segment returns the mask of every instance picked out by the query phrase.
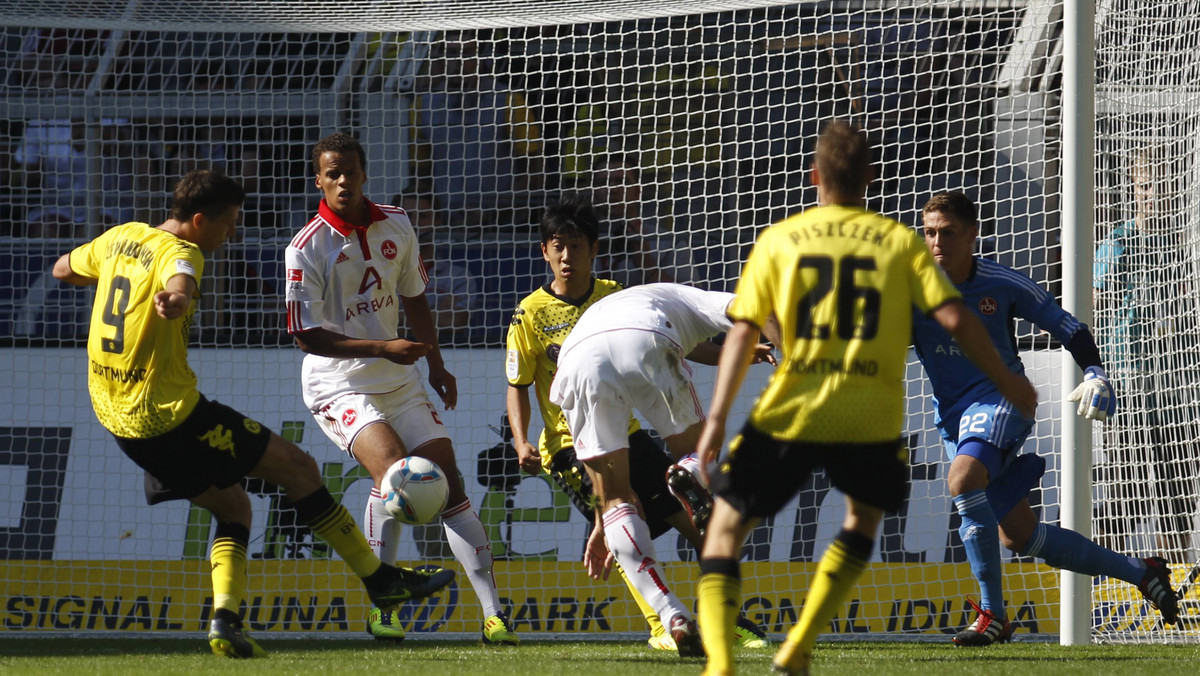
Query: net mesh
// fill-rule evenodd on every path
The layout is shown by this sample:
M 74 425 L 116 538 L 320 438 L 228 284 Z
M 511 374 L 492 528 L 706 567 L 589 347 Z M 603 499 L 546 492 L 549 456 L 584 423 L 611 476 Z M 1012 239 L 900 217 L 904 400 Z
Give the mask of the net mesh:
M 1200 433 L 1197 423 L 1197 313 L 1200 291 L 1197 287 L 1196 145 L 1195 134 L 1200 115 L 1192 76 L 1200 65 L 1193 32 L 1198 20 L 1195 3 L 1106 3 L 1097 14 L 1097 90 L 1096 151 L 1097 165 L 1095 323 L 1102 351 L 1116 385 L 1121 414 L 1114 421 L 1095 431 L 1095 535 L 1118 551 L 1155 551 L 1188 569 L 1195 561 L 1196 504 Z M 1133 602 L 1138 594 L 1118 584 L 1104 581 L 1096 593 L 1111 602 Z M 1107 620 L 1097 625 L 1097 634 L 1117 640 L 1143 637 L 1125 632 L 1121 623 Z M 1191 589 L 1200 570 L 1191 566 L 1183 582 Z
M 516 302 L 549 279 L 535 229 L 542 206 L 568 192 L 586 192 L 602 208 L 608 228 L 595 272 L 628 285 L 668 279 L 730 291 L 757 231 L 816 201 L 806 175 L 820 121 L 839 116 L 862 124 L 876 145 L 877 175 L 867 206 L 912 223 L 933 191 L 963 188 L 981 208 L 982 251 L 1057 292 L 1061 10 L 1046 2 L 663 2 L 645 17 L 625 3 L 372 3 L 358 11 L 304 5 L 206 6 L 203 21 L 179 3 L 57 3 L 51 18 L 43 3 L 1 2 L 0 145 L 6 190 L 1 197 L 0 364 L 14 379 L 0 397 L 9 416 L 0 431 L 0 485 L 8 489 L 0 535 L 6 630 L 202 630 L 210 605 L 206 558 L 212 531 L 207 515 L 180 503 L 145 507 L 138 473 L 93 418 L 85 385 L 89 291 L 56 283 L 48 271 L 59 255 L 115 223 L 162 222 L 173 181 L 194 166 L 216 167 L 242 180 L 249 193 L 240 237 L 209 259 L 190 352 L 203 392 L 260 420 L 315 455 L 331 492 L 359 518 L 370 486 L 364 471 L 323 436 L 299 397 L 299 354 L 284 330 L 282 249 L 317 209 L 308 151 L 319 138 L 337 129 L 354 133 L 367 148 L 370 199 L 406 205 L 420 234 L 442 349 L 462 392 L 457 411 L 444 413 L 469 495 L 490 537 L 502 599 L 520 632 L 643 633 L 646 625 L 619 581 L 593 583 L 581 571 L 585 521 L 550 481 L 519 475 L 500 435 L 505 402 L 504 336 Z M 1131 170 L 1140 147 L 1152 148 L 1145 162 L 1171 177 L 1173 218 L 1161 219 L 1180 246 L 1139 250 L 1132 241 L 1158 231 L 1132 229 L 1127 262 L 1111 307 L 1097 301 L 1097 338 L 1104 346 L 1137 321 L 1153 355 L 1136 361 L 1106 352 L 1128 415 L 1097 431 L 1097 528 L 1116 549 L 1140 557 L 1167 550 L 1174 565 L 1190 560 L 1192 524 L 1158 518 L 1170 506 L 1153 495 L 1195 496 L 1193 457 L 1146 455 L 1197 441 L 1184 411 L 1195 403 L 1192 286 L 1196 239 L 1192 222 L 1188 47 L 1163 21 L 1195 21 L 1194 6 L 1114 2 L 1108 21 L 1098 19 L 1099 78 L 1100 231 L 1135 218 Z M 939 638 L 973 621 L 964 596 L 977 594 L 957 532 L 928 388 L 916 363 L 910 365 L 907 433 L 913 459 L 912 496 L 902 513 L 887 518 L 872 565 L 831 635 Z M 269 485 L 250 484 L 256 510 L 247 619 L 259 631 L 360 631 L 367 603 L 356 582 Z M 844 516 L 842 501 L 822 477 L 751 535 L 744 567 L 746 613 L 774 634 L 795 622 L 811 571 Z M 1043 521 L 1059 520 L 1058 349 L 1029 324 L 1017 324 L 1017 341 L 1044 403 L 1026 449 L 1048 457 L 1048 472 L 1030 500 Z M 1058 633 L 1056 572 L 1006 552 L 1006 594 L 1021 638 Z M 1096 585 L 1097 632 L 1136 639 L 1193 637 L 1190 629 L 1163 631 L 1135 589 L 1114 583 Z M 453 590 L 401 614 L 410 631 L 476 633 L 483 618 L 464 574 Z M 674 590 L 694 600 L 695 553 L 673 532 L 655 541 Z M 438 527 L 421 527 L 401 536 L 401 560 L 455 565 Z M 740 421 L 768 373 L 755 369 L 733 416 Z M 711 392 L 712 371 L 697 367 L 697 391 Z M 1178 491 L 1145 475 L 1181 477 Z

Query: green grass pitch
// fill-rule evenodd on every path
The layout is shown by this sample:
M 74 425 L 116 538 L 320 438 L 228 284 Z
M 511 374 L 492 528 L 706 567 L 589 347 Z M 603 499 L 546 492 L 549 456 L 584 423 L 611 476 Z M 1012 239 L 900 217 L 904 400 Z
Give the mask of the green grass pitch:
M 230 660 L 212 656 L 204 639 L 153 639 L 46 637 L 6 637 L 0 638 L 0 674 L 67 674 L 78 676 L 196 675 L 216 673 L 281 676 L 289 674 L 444 676 L 454 675 L 517 676 L 596 674 L 601 676 L 698 674 L 704 666 L 700 660 L 682 660 L 671 654 L 652 651 L 639 642 L 572 642 L 527 640 L 520 648 L 484 648 L 472 642 L 417 639 L 398 645 L 377 644 L 368 640 L 323 639 L 265 639 L 260 642 L 271 655 L 264 660 Z M 916 675 L 925 676 L 1051 676 L 1068 675 L 1091 676 L 1143 674 L 1155 676 L 1192 676 L 1200 672 L 1200 645 L 1094 645 L 1067 647 L 1045 643 L 1015 643 L 978 650 L 957 649 L 948 643 L 838 643 L 819 643 L 813 673 L 818 676 Z M 772 650 L 736 652 L 739 674 L 768 674 Z

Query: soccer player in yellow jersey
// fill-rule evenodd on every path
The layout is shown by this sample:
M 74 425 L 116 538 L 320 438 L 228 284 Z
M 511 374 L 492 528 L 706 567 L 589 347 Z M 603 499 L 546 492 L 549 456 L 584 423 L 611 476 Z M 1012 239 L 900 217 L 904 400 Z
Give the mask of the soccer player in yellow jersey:
M 807 674 L 816 637 L 847 598 L 870 557 L 883 511 L 896 511 L 908 496 L 907 453 L 901 442 L 906 352 L 910 339 L 913 305 L 937 320 L 1018 409 L 1033 415 L 1037 394 L 1025 378 L 1007 369 L 981 323 L 963 304 L 960 296 L 910 227 L 864 208 L 865 189 L 871 178 L 870 153 L 865 134 L 840 120 L 827 124 L 818 141 L 811 179 L 818 189 L 818 205 L 772 226 L 760 236 L 745 266 L 728 314 L 735 320 L 721 354 L 710 413 L 698 445 L 705 469 L 718 458 L 732 401 L 742 383 L 763 323 L 774 313 L 784 335 L 778 367 L 710 480 L 716 499 L 701 557 L 699 615 L 709 674 L 733 674 L 730 647 L 734 617 L 740 605 L 740 556 L 745 537 L 761 518 L 775 513 L 796 493 L 814 469 L 824 467 L 833 484 L 847 496 L 847 514 L 841 530 L 820 561 L 799 620 L 776 655 L 773 666 L 781 674 Z
M 210 511 L 218 522 L 211 553 L 214 607 L 208 639 L 214 654 L 237 658 L 265 656 L 265 652 L 244 630 L 239 610 L 246 588 L 246 552 L 251 522 L 251 505 L 240 479 L 250 475 L 283 486 L 302 520 L 329 543 L 363 581 L 373 604 L 383 607 L 430 595 L 454 579 L 451 570 L 430 576 L 381 564 L 351 518 L 323 486 L 315 460 L 256 421 L 202 395 L 187 361 L 187 341 L 205 260 L 203 252 L 212 252 L 234 234 L 245 191 L 234 179 L 203 169 L 188 173 L 177 185 L 168 219 L 157 227 L 135 222 L 117 226 L 59 258 L 52 271 L 57 279 L 79 286 L 96 285 L 88 345 L 88 386 L 94 410 L 101 424 L 112 433 L 122 451 L 145 471 L 145 488 L 148 504 L 183 498 Z

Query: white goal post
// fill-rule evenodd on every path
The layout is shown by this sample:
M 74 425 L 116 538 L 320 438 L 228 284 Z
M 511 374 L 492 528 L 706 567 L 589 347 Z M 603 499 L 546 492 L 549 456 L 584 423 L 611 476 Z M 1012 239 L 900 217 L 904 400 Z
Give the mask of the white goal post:
M 332 16 L 327 4 L 301 0 L 261 3 L 0 0 L 0 368 L 11 380 L 0 392 L 0 639 L 32 632 L 197 632 L 210 614 L 209 517 L 183 503 L 146 507 L 139 474 L 93 417 L 86 388 L 89 293 L 58 284 L 47 272 L 58 256 L 116 223 L 162 221 L 175 179 L 193 166 L 220 168 L 245 183 L 249 194 L 240 237 L 209 259 L 189 353 L 204 392 L 276 429 L 316 457 L 330 491 L 359 519 L 369 487 L 363 471 L 324 437 L 299 398 L 299 353 L 283 330 L 283 247 L 317 208 L 309 153 L 316 140 L 335 131 L 353 132 L 366 146 L 371 200 L 403 203 L 417 215 L 444 354 L 461 392 L 458 410 L 444 412 L 469 496 L 491 539 L 501 597 L 522 636 L 644 636 L 645 622 L 619 580 L 592 582 L 580 564 L 586 523 L 550 480 L 520 475 L 502 447 L 505 332 L 515 303 L 549 279 L 536 228 L 541 207 L 567 193 L 586 192 L 606 215 L 597 273 L 628 285 L 666 279 L 729 291 L 759 230 L 816 202 L 806 175 L 820 122 L 840 116 L 864 127 L 876 148 L 877 174 L 867 205 L 918 227 L 922 204 L 937 190 L 964 190 L 981 209 L 981 254 L 1025 272 L 1091 325 L 1118 393 L 1119 414 L 1107 424 L 1085 427 L 1061 401 L 1081 376 L 1067 353 L 1025 321 L 1014 336 L 1042 402 L 1026 450 L 1047 457 L 1047 474 L 1030 499 L 1040 518 L 1083 532 L 1132 557 L 1166 556 L 1179 586 L 1195 584 L 1200 464 L 1200 87 L 1200 8 L 1183 0 L 832 0 L 792 3 L 771 0 L 345 1 Z M 888 517 L 862 583 L 826 637 L 945 641 L 973 618 L 964 597 L 978 595 L 959 540 L 927 383 L 912 360 L 905 430 L 912 453 L 912 494 L 903 512 Z M 256 632 L 351 635 L 362 630 L 367 600 L 347 568 L 301 525 L 275 488 L 251 484 L 255 507 L 246 618 Z M 1006 551 L 1005 588 L 1018 640 L 1197 642 L 1200 630 L 1191 620 L 1165 628 L 1134 587 L 1118 581 L 1075 579 Z M 794 624 L 816 562 L 841 523 L 843 506 L 821 475 L 790 504 L 751 535 L 743 564 L 745 612 L 778 637 Z M 455 588 L 401 613 L 406 629 L 432 637 L 476 635 L 482 617 L 465 575 Z M 654 542 L 675 591 L 695 600 L 696 555 L 673 531 Z M 401 560 L 456 567 L 437 527 L 409 529 L 402 537 Z M 739 422 L 769 372 L 755 366 L 734 415 Z M 714 373 L 697 366 L 697 391 L 708 397 Z

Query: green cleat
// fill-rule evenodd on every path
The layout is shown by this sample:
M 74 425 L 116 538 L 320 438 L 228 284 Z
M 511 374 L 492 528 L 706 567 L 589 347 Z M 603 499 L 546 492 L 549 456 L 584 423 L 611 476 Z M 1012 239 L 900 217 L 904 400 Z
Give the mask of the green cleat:
M 764 631 L 756 624 L 744 616 L 738 616 L 734 632 L 734 637 L 735 645 L 745 648 L 752 649 L 761 649 L 768 648 L 770 643 Z
M 519 645 L 520 641 L 507 615 L 502 612 L 487 618 L 484 623 L 481 639 L 483 645 Z
M 390 641 L 398 643 L 404 640 L 406 635 L 404 630 L 397 620 L 395 613 L 395 608 L 386 610 L 378 608 L 371 608 L 367 624 L 367 632 L 378 641 Z
M 663 634 L 653 635 L 647 641 L 649 647 L 655 650 L 677 652 L 677 647 L 673 638 L 670 634 L 664 632 Z
M 242 658 L 267 657 L 267 652 L 256 643 L 243 628 L 240 621 L 231 622 L 223 619 L 213 618 L 210 623 L 208 638 L 210 647 L 215 655 L 233 658 Z

